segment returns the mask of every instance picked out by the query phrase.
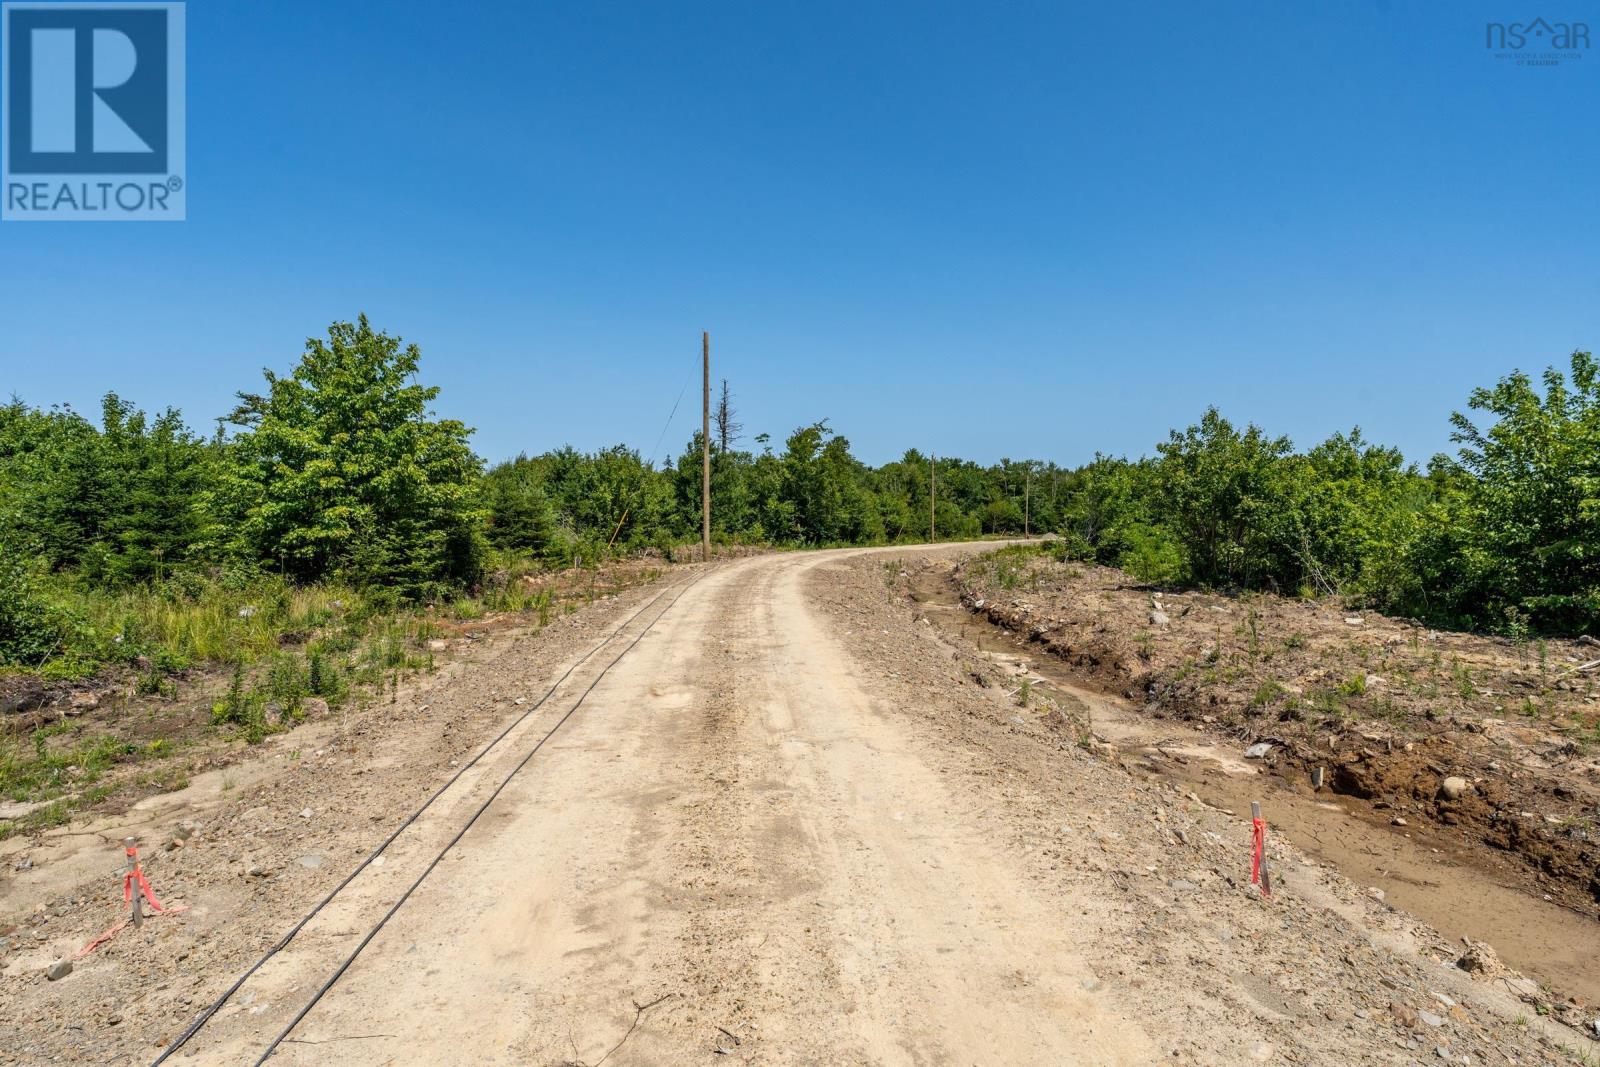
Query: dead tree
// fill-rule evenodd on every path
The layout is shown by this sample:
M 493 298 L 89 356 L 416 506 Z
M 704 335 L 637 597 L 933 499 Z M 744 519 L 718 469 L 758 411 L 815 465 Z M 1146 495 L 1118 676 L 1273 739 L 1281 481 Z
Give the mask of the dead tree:
M 737 411 L 733 408 L 728 379 L 722 379 L 720 397 L 713 416 L 716 427 L 718 447 L 721 452 L 726 453 L 741 437 L 743 426 L 737 420 Z

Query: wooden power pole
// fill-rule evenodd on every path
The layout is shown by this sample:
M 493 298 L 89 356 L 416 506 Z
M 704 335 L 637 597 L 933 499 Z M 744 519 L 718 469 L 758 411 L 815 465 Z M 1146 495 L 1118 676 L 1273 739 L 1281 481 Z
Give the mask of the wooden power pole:
M 709 562 L 710 552 L 711 510 L 710 494 L 711 476 L 709 435 L 710 429 L 710 384 L 709 361 L 709 331 L 703 331 L 703 421 L 702 506 L 702 557 L 704 562 Z
M 1025 470 L 1025 515 L 1024 530 L 1025 538 L 1032 538 L 1029 527 L 1031 500 L 1031 460 Z
M 935 518 L 936 510 L 936 479 L 935 466 L 936 456 L 930 453 L 930 543 L 936 542 L 936 523 Z

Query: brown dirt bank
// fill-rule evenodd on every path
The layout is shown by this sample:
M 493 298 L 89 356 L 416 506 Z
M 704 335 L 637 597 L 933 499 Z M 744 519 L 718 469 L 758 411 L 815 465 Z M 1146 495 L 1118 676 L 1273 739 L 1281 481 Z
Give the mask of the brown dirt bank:
M 1368 818 L 1381 823 L 1426 821 L 1468 843 L 1517 858 L 1512 869 L 1528 888 L 1592 917 L 1600 917 L 1600 703 L 1596 687 L 1600 649 L 1577 641 L 1523 642 L 1430 630 L 1414 623 L 1350 609 L 1338 601 L 1299 601 L 1264 595 L 1238 597 L 1151 589 L 1117 570 L 1056 560 L 1046 553 L 1012 553 L 971 561 L 956 569 L 954 577 L 969 609 L 1027 638 L 1102 689 L 1142 703 L 1147 715 L 1181 719 L 1249 745 L 1270 743 L 1264 762 L 1287 781 L 1310 791 L 1314 772 L 1323 771 L 1324 789 L 1343 796 Z

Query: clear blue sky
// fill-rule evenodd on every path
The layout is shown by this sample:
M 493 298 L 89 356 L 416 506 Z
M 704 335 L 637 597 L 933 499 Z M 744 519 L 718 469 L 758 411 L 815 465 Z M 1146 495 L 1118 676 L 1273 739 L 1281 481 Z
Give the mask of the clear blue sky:
M 287 370 L 308 336 L 359 312 L 423 347 L 425 380 L 443 387 L 438 409 L 477 427 L 476 448 L 491 459 L 571 443 L 585 449 L 623 441 L 649 452 L 710 328 L 716 373 L 731 378 L 749 434 L 829 417 L 868 462 L 888 461 L 910 446 L 987 461 L 1028 455 L 1076 464 L 1098 451 L 1139 454 L 1211 404 L 1306 444 L 1354 424 L 1420 460 L 1448 445 L 1447 417 L 1472 387 L 1600 343 L 1600 50 L 1551 70 L 1515 67 L 1485 53 L 1485 22 L 1543 15 L 1600 24 L 1600 4 L 1438 3 L 1092 5 L 972 3 L 385 3 L 192 0 L 188 8 L 188 221 L 180 224 L 0 224 L 0 392 L 91 409 L 107 388 L 150 408 L 176 404 L 202 429 L 268 366 Z M 663 452 L 679 450 L 696 415 L 692 386 Z

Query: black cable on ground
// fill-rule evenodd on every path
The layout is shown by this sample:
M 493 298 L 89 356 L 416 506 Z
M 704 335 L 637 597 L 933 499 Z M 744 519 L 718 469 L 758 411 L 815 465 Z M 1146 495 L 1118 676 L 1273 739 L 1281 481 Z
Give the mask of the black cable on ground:
M 545 693 L 466 763 L 413 812 L 371 853 L 230 986 L 218 999 L 211 1004 L 152 1062 L 151 1067 L 158 1067 L 188 1042 L 264 964 L 284 948 L 342 891 L 375 860 L 436 801 L 468 771 L 546 702 L 577 668 L 589 660 L 627 628 L 630 624 L 671 591 L 670 586 L 656 595 L 568 668 Z
M 687 591 L 686 587 L 594 678 L 575 702 L 504 778 L 461 828 L 440 851 L 416 879 L 294 1017 L 270 1043 L 255 1062 L 254 1067 L 261 1067 L 274 1053 L 278 1047 L 344 974 L 360 954 L 385 926 L 447 854 L 464 836 L 518 773 L 527 765 L 543 746 L 575 713 L 610 670 L 628 654 Z

